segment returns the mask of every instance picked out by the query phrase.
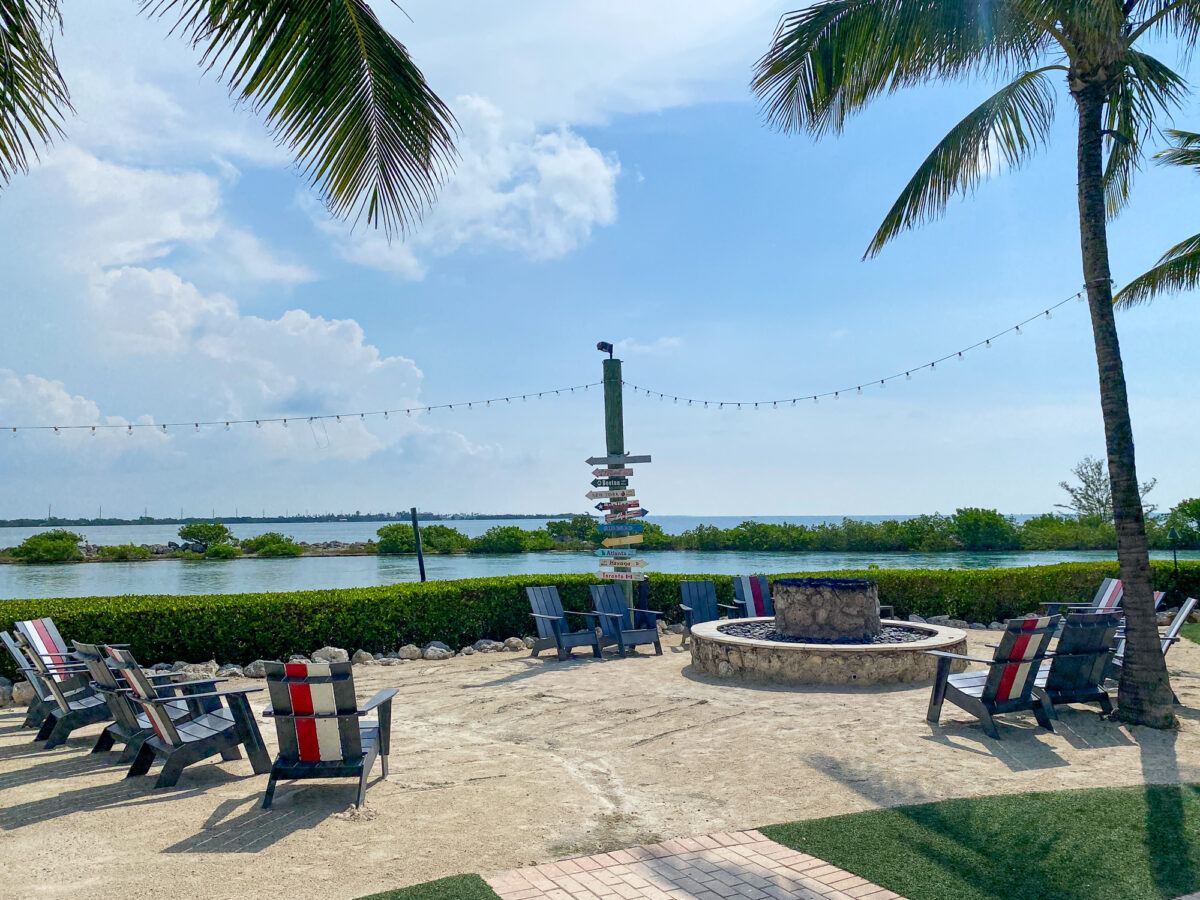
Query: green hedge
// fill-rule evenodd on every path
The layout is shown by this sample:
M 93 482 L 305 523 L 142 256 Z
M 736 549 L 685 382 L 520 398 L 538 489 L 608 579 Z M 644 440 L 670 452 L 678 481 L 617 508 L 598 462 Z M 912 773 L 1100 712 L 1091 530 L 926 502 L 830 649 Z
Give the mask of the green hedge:
M 13 621 L 51 615 L 67 639 L 129 643 L 135 655 L 146 662 L 207 659 L 244 664 L 256 658 L 282 658 L 328 645 L 376 652 L 438 639 L 456 648 L 484 637 L 503 638 L 532 632 L 524 588 L 529 585 L 556 584 L 567 608 L 588 609 L 588 588 L 595 576 L 559 574 L 400 584 L 379 587 L 282 593 L 186 596 L 142 596 L 0 601 L 0 629 L 10 631 Z M 1041 601 L 1089 601 L 1102 577 L 1117 575 L 1116 563 L 1073 563 L 1040 567 L 968 570 L 879 569 L 819 574 L 869 578 L 878 584 L 881 603 L 895 605 L 898 616 L 946 614 L 984 624 L 1036 610 Z M 677 575 L 651 574 L 651 605 L 678 621 L 679 580 L 711 577 L 724 603 L 733 598 L 730 576 Z M 1153 563 L 1155 587 L 1171 591 L 1171 604 L 1186 596 L 1200 596 L 1200 563 L 1182 563 L 1177 584 L 1170 563 Z M 3 659 L 0 671 L 12 678 L 11 660 Z

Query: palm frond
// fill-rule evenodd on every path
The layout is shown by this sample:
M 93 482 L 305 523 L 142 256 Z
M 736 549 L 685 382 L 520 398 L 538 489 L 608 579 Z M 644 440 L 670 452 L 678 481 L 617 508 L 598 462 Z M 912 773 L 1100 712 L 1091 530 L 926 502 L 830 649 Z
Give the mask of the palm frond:
M 383 27 L 364 0 L 142 0 L 143 11 L 156 16 L 170 14 L 177 18 L 176 27 L 203 49 L 202 66 L 218 72 L 233 94 L 264 113 L 277 138 L 295 152 L 300 169 L 321 192 L 331 212 L 341 217 L 362 218 L 392 234 L 404 232 L 424 211 L 453 160 L 455 125 L 451 112 L 429 86 L 404 46 Z
M 841 130 L 847 117 L 881 93 L 935 79 L 960 77 L 981 71 L 1014 71 L 1028 67 L 1051 39 L 1045 29 L 1018 13 L 1014 0 L 981 3 L 970 0 L 828 0 L 782 16 L 769 51 L 758 62 L 752 87 L 763 102 L 767 121 L 784 130 L 806 129 L 818 134 Z
M 1195 46 L 1200 36 L 1200 0 L 1142 0 L 1135 10 L 1136 18 L 1132 23 L 1132 36 L 1135 40 L 1148 30 L 1159 36 L 1176 39 L 1182 44 L 1185 51 Z
M 1124 66 L 1110 93 L 1106 113 L 1105 127 L 1111 142 L 1104 174 L 1106 211 L 1110 218 L 1117 216 L 1128 201 L 1133 178 L 1143 159 L 1142 146 L 1152 133 L 1156 114 L 1169 113 L 1180 105 L 1187 92 L 1187 82 L 1169 67 L 1148 54 L 1132 50 L 1127 53 Z
M 1122 309 L 1150 301 L 1163 294 L 1187 291 L 1200 287 L 1200 233 L 1174 246 L 1164 254 L 1153 268 L 1136 278 L 1119 291 L 1113 302 Z
M 1001 161 L 1011 168 L 1017 167 L 1047 140 L 1054 115 L 1054 92 L 1044 72 L 1038 70 L 1024 73 L 982 103 L 954 127 L 926 158 L 885 217 L 864 256 L 874 256 L 902 230 L 938 217 L 955 194 L 967 195 Z
M 0 0 L 0 185 L 5 185 L 17 174 L 28 170 L 31 160 L 37 159 L 39 149 L 63 133 L 62 127 L 65 114 L 71 111 L 69 92 L 58 65 L 53 46 L 53 34 L 62 26 L 57 0 Z
M 1156 154 L 1155 158 L 1166 164 L 1181 167 L 1193 167 L 1200 171 L 1200 133 L 1172 129 L 1167 131 L 1167 135 L 1176 142 L 1175 146 L 1166 149 Z

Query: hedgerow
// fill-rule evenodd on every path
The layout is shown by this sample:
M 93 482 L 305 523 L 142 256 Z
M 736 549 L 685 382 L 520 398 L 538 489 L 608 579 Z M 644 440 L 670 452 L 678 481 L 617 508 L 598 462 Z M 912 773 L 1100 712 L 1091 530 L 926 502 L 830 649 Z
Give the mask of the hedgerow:
M 9 630 L 15 620 L 52 616 L 66 639 L 127 643 L 143 662 L 208 660 L 243 663 L 259 658 L 282 659 L 327 645 L 377 652 L 440 639 L 454 648 L 487 636 L 498 639 L 532 632 L 525 586 L 556 584 L 567 609 L 589 609 L 588 586 L 596 582 L 595 576 L 557 574 L 399 584 L 378 587 L 278 593 L 184 596 L 160 595 L 0 601 L 0 629 Z M 1117 575 L 1116 563 L 1073 563 L 1049 566 L 999 569 L 876 569 L 819 574 L 870 579 L 877 584 L 881 603 L 894 605 L 898 616 L 943 614 L 985 624 L 1037 610 L 1042 601 L 1090 601 L 1102 577 Z M 679 581 L 687 579 L 712 579 L 723 603 L 733 597 L 731 576 L 654 574 L 649 579 L 651 607 L 668 612 L 668 620 L 679 621 Z M 1180 563 L 1178 580 L 1169 562 L 1152 563 L 1155 587 L 1169 591 L 1169 606 L 1188 596 L 1200 596 L 1200 562 Z M 9 659 L 0 662 L 13 677 Z

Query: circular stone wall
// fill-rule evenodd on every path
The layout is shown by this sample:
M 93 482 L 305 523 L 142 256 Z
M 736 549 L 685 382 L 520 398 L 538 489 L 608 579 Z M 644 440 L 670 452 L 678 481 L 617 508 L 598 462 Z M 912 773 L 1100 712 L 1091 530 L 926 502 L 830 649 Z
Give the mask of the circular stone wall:
M 929 635 L 917 641 L 886 644 L 831 644 L 785 643 L 732 636 L 719 631 L 719 626 L 737 622 L 763 622 L 771 618 L 758 618 L 707 622 L 695 626 L 691 631 L 692 664 L 700 673 L 748 682 L 790 685 L 863 685 L 933 681 L 939 659 L 922 652 L 936 649 L 956 653 L 966 653 L 966 632 L 957 628 L 883 620 L 884 625 L 905 627 Z M 955 661 L 951 671 L 961 671 L 966 665 L 961 661 Z

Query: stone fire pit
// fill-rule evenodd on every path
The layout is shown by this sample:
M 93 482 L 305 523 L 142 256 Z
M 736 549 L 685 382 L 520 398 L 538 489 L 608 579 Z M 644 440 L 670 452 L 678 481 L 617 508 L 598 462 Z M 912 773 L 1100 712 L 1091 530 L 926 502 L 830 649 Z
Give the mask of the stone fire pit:
M 932 681 L 938 658 L 926 655 L 925 650 L 939 649 L 957 653 L 966 652 L 966 633 L 961 629 L 880 619 L 876 586 L 869 581 L 842 579 L 780 579 L 771 586 L 777 616 L 709 622 L 694 626 L 691 633 L 692 667 L 704 674 L 750 682 L 789 685 L 863 685 Z M 956 660 L 952 670 L 961 671 L 966 665 Z

